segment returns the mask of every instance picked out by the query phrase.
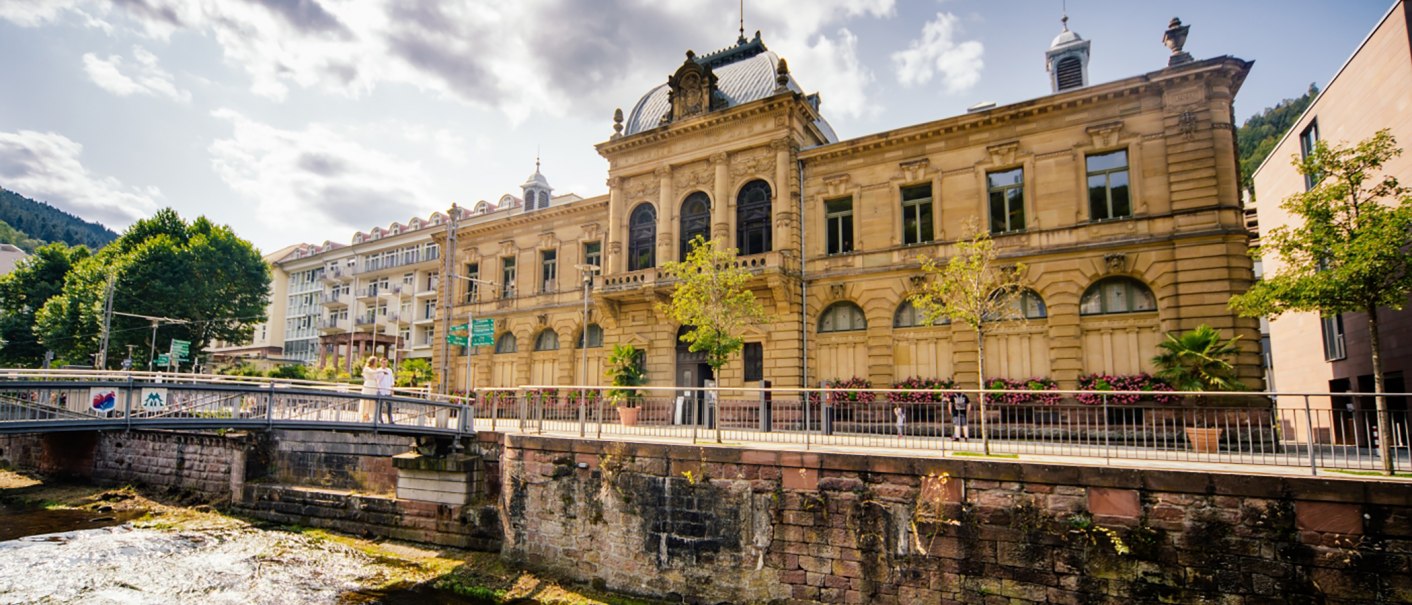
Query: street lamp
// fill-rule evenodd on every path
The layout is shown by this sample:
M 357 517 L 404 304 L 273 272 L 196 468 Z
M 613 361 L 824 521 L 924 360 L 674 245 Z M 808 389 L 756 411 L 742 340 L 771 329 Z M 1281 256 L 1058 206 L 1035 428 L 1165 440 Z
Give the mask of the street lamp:
M 580 406 L 580 437 L 585 437 L 585 429 L 583 419 L 587 403 L 588 361 L 589 315 L 588 302 L 594 274 L 601 271 L 600 266 L 588 264 L 576 264 L 575 268 L 581 271 L 583 283 L 583 316 L 580 345 L 583 371 L 581 376 L 582 384 Z
M 472 347 L 471 342 L 473 330 L 472 326 L 473 320 L 473 312 L 468 310 L 466 327 L 467 331 L 466 337 L 467 341 L 465 346 L 466 356 L 466 375 L 467 395 L 469 396 L 473 390 L 473 376 L 471 364 L 471 357 Z M 484 285 L 497 290 L 499 286 L 494 282 L 452 273 L 448 277 L 464 280 L 476 285 Z M 449 387 L 448 377 L 443 377 L 443 387 Z M 447 327 L 447 335 L 449 338 L 450 319 L 448 314 Z M 449 391 L 449 388 L 444 388 L 443 391 Z M 468 304 L 472 301 L 467 300 Z

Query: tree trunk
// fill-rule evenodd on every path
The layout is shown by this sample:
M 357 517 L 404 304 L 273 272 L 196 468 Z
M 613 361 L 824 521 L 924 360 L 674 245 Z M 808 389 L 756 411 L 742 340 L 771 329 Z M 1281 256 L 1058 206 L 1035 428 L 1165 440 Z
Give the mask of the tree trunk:
M 1378 451 L 1382 464 L 1384 474 L 1391 476 L 1395 470 L 1390 443 L 1391 436 L 1385 392 L 1385 382 L 1383 374 L 1377 311 L 1376 305 L 1369 305 L 1367 312 L 1375 396 L 1375 413 L 1377 417 L 1378 435 Z
M 984 454 L 988 456 L 991 452 L 987 429 L 987 416 L 986 395 L 984 377 L 984 334 L 982 326 L 977 326 L 978 364 L 977 371 L 979 391 L 980 430 Z

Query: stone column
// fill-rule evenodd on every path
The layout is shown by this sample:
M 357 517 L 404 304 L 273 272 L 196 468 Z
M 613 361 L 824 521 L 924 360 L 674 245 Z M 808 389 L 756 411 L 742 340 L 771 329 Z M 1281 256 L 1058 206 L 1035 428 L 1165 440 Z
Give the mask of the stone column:
M 791 141 L 787 136 L 771 142 L 771 146 L 775 153 L 775 189 L 772 200 L 773 250 L 779 251 L 783 250 L 792 251 L 797 247 L 796 232 L 797 219 L 796 204 L 790 186 L 793 164 L 791 160 Z
M 730 243 L 728 210 L 730 206 L 729 155 L 724 152 L 711 155 L 710 161 L 714 169 L 714 180 L 713 197 L 711 209 L 712 225 L 711 233 L 713 238 L 724 244 Z
M 604 267 L 604 275 L 624 272 L 626 265 L 622 248 L 625 232 L 625 228 L 621 223 L 623 215 L 623 193 L 624 179 L 620 177 L 611 177 L 606 181 L 609 188 L 609 203 L 607 223 L 605 227 L 605 239 L 602 250 Z
M 675 247 L 675 207 L 670 166 L 660 166 L 652 173 L 657 177 L 659 184 L 659 196 L 657 218 L 657 241 L 656 266 L 660 267 L 666 262 L 676 260 Z

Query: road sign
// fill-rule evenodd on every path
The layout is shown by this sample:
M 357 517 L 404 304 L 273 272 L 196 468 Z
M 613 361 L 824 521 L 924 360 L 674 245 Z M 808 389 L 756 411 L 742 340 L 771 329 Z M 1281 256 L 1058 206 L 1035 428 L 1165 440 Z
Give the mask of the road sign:
M 171 364 L 171 360 L 170 355 L 166 353 L 161 353 L 163 354 L 158 354 L 156 361 L 156 365 L 160 367 L 167 366 Z
M 465 335 L 447 334 L 446 340 L 450 345 L 467 346 L 467 338 Z
M 171 348 L 170 353 L 181 361 L 186 361 L 189 359 L 190 347 L 190 341 L 179 340 L 173 339 L 171 342 Z
M 471 341 L 471 346 L 489 346 L 493 344 L 494 322 L 494 318 L 485 318 L 472 320 Z

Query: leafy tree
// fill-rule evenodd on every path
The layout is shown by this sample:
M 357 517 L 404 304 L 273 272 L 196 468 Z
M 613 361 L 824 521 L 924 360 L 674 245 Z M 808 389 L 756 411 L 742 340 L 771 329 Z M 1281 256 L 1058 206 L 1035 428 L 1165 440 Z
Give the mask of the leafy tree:
M 1319 92 L 1318 86 L 1311 83 L 1307 92 L 1301 97 L 1294 99 L 1284 99 L 1277 104 L 1249 118 L 1237 131 L 1238 153 L 1241 172 L 1241 187 L 1254 196 L 1252 175 L 1308 107 Z
M 1168 334 L 1163 342 L 1158 345 L 1160 353 L 1151 360 L 1158 369 L 1157 375 L 1178 390 L 1189 391 L 1219 391 L 1244 390 L 1245 385 L 1236 378 L 1236 367 L 1228 360 L 1238 354 L 1238 336 L 1224 341 L 1219 332 L 1208 325 L 1202 324 L 1196 328 L 1177 335 Z
M 615 406 L 625 403 L 629 407 L 635 406 L 639 397 L 638 392 L 632 388 L 645 384 L 647 380 L 645 371 L 639 358 L 639 351 L 635 346 L 628 344 L 619 344 L 614 346 L 607 359 L 605 373 L 610 385 L 615 388 L 607 390 L 606 396 Z
M 298 380 L 307 380 L 311 379 L 310 370 L 307 365 L 300 363 L 292 363 L 279 366 L 269 372 L 269 377 L 274 378 Z
M 401 361 L 395 376 L 396 385 L 402 387 L 413 387 L 428 384 L 435 381 L 435 374 L 429 360 L 422 358 L 415 358 Z
M 741 333 L 746 326 L 767 321 L 768 316 L 763 306 L 746 286 L 751 277 L 750 271 L 736 264 L 736 249 L 722 246 L 715 239 L 706 240 L 699 235 L 693 239 L 685 261 L 665 263 L 664 273 L 676 279 L 670 303 L 660 306 L 667 316 L 690 329 L 680 339 L 690 345 L 690 351 L 704 353 L 708 365 L 717 373 L 727 362 L 730 356 L 742 349 L 744 343 Z
M 138 221 L 110 245 L 76 265 L 66 278 L 61 294 L 52 298 L 37 314 L 35 330 L 43 343 L 57 352 L 60 359 L 70 362 L 87 360 L 98 348 L 107 281 L 112 278 L 114 311 L 175 319 L 186 323 L 160 325 L 154 342 L 149 320 L 116 315 L 112 317 L 109 352 L 131 344 L 141 349 L 165 350 L 172 339 L 190 340 L 192 356 L 199 356 L 212 341 L 243 342 L 250 338 L 254 325 L 264 320 L 270 281 L 270 270 L 251 243 L 236 236 L 229 227 L 217 225 L 202 216 L 188 223 L 170 209 L 162 209 L 152 217 Z
M 12 272 L 0 277 L 0 342 L 0 366 L 19 367 L 26 366 L 35 367 L 42 363 L 45 350 L 33 331 L 37 311 L 53 297 L 61 292 L 66 276 L 74 266 L 90 256 L 89 250 L 84 246 L 70 247 L 61 242 L 39 247 L 33 255 L 21 261 Z
M 1277 227 L 1262 237 L 1262 248 L 1252 254 L 1275 253 L 1283 262 L 1277 273 L 1258 282 L 1246 293 L 1232 297 L 1230 306 L 1245 316 L 1277 316 L 1287 311 L 1316 311 L 1326 316 L 1347 312 L 1364 312 L 1367 318 L 1380 435 L 1390 435 L 1386 410 L 1385 386 L 1378 324 L 1380 306 L 1400 311 L 1412 294 L 1412 259 L 1407 254 L 1412 245 L 1412 195 L 1391 176 L 1374 177 L 1388 160 L 1402 153 L 1388 129 L 1354 145 L 1329 146 L 1320 140 L 1304 160 L 1296 156 L 1293 161 L 1301 173 L 1319 182 L 1315 187 L 1287 198 L 1280 205 L 1301 223 Z M 1386 437 L 1379 442 L 1385 471 L 1391 474 L 1393 467 Z
M 14 228 L 2 220 L 0 220 L 0 244 L 11 244 L 30 254 L 34 253 L 38 247 L 44 245 L 44 241 L 36 238 L 32 238 L 27 234 Z
M 908 299 L 923 315 L 925 325 L 946 317 L 970 326 L 976 335 L 978 356 L 977 375 L 978 388 L 984 389 L 984 337 L 989 323 L 1012 318 L 1017 300 L 1023 290 L 1021 277 L 1025 269 L 1023 264 L 1001 265 L 993 241 L 973 219 L 964 227 L 970 234 L 967 239 L 956 243 L 956 254 L 944 262 L 935 258 L 921 258 L 923 272 L 931 278 Z M 986 397 L 983 389 L 979 396 L 982 442 L 986 454 L 990 453 L 986 423 Z

